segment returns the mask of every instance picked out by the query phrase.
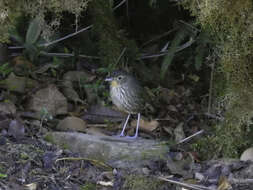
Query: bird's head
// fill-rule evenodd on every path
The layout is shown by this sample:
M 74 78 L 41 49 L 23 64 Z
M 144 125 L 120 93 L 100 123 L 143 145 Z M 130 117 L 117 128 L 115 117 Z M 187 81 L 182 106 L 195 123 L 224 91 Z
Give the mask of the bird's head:
M 110 76 L 105 79 L 105 81 L 109 81 L 112 88 L 113 87 L 119 87 L 123 86 L 128 83 L 131 78 L 132 77 L 125 72 L 123 71 L 115 71 L 113 72 L 112 72 Z

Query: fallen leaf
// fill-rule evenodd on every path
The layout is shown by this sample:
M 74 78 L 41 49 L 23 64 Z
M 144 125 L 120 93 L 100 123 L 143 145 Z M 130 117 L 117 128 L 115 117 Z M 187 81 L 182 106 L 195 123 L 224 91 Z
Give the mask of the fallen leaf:
M 177 108 L 173 105 L 169 105 L 168 108 L 168 110 L 174 112 L 178 112 Z
M 232 187 L 228 181 L 228 180 L 225 176 L 221 176 L 219 180 L 219 183 L 218 190 L 227 190 L 232 189 Z
M 185 134 L 183 130 L 183 126 L 184 124 L 182 121 L 181 124 L 180 122 L 174 130 L 175 140 L 177 143 L 185 138 Z
M 158 127 L 159 123 L 157 120 L 154 120 L 148 121 L 141 118 L 140 120 L 139 127 L 144 130 L 147 131 L 151 132 L 153 131 Z M 133 127 L 136 127 L 137 123 L 137 120 L 133 120 L 131 123 L 132 128 Z

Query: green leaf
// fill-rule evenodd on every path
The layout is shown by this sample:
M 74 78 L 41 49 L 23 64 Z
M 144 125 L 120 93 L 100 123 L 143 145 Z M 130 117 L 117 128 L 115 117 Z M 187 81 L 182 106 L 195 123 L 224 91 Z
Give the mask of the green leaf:
M 164 59 L 162 63 L 161 69 L 161 73 L 160 75 L 161 79 L 164 79 L 166 73 L 168 69 L 168 68 L 171 64 L 177 49 L 177 48 L 179 45 L 184 39 L 187 34 L 187 32 L 183 29 L 181 30 L 180 30 L 172 41 L 171 45 L 168 51 L 169 52 Z
M 0 178 L 6 178 L 7 176 L 7 174 L 4 174 L 0 173 Z
M 200 70 L 203 63 L 205 52 L 206 54 L 206 49 L 201 45 L 199 45 L 196 49 L 195 63 L 194 66 L 195 64 L 195 68 L 198 72 Z
M 40 35 L 41 31 L 41 27 L 39 21 L 39 20 L 40 19 L 36 18 L 34 19 L 33 19 L 29 25 L 26 35 L 26 40 L 24 41 L 28 44 L 34 44 L 38 39 Z
M 17 29 L 15 28 L 14 28 L 9 31 L 10 35 L 14 40 L 20 44 L 24 45 L 22 44 L 24 44 L 24 40 L 18 33 Z

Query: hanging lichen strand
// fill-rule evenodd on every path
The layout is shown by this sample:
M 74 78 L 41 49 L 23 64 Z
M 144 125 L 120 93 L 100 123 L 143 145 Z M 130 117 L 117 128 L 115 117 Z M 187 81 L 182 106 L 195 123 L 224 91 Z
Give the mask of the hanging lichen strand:
M 237 0 L 184 0 L 182 4 L 191 11 L 192 15 L 196 17 L 198 24 L 211 35 L 215 43 L 215 50 L 217 54 L 216 74 L 217 78 L 214 82 L 216 87 L 221 86 L 225 86 L 225 88 L 215 88 L 217 94 L 223 95 L 215 99 L 225 101 L 225 121 L 217 126 L 214 133 L 213 138 L 209 138 L 207 143 L 214 145 L 215 149 L 214 151 L 220 156 L 237 156 L 239 152 L 238 150 L 244 147 L 250 141 L 248 136 L 253 112 L 253 53 L 253 0 L 247 0 L 239 1 Z
M 0 31 L 0 42 L 8 42 L 9 38 L 9 33 L 10 29 L 14 27 L 17 21 L 20 16 L 25 15 L 32 18 L 37 17 L 40 21 L 41 25 L 43 25 L 42 36 L 47 38 L 54 33 L 56 29 L 60 26 L 60 20 L 64 11 L 74 14 L 78 18 L 82 11 L 86 10 L 89 0 L 35 0 L 31 1 L 25 0 L 0 0 L 0 22 L 1 26 Z M 52 15 L 52 19 L 45 21 L 45 15 L 49 13 Z

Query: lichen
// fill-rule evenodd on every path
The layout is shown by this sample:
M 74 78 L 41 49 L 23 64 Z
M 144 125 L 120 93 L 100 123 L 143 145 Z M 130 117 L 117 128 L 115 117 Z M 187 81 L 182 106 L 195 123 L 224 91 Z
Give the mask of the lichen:
M 60 21 L 63 12 L 67 12 L 71 13 L 75 15 L 77 20 L 80 15 L 82 11 L 86 9 L 90 0 L 35 0 L 31 1 L 23 0 L 15 1 L 17 0 L 2 0 L 0 3 L 0 22 L 1 26 L 0 31 L 0 42 L 9 42 L 9 33 L 10 29 L 15 27 L 17 21 L 20 16 L 25 15 L 32 18 L 37 17 L 40 21 L 41 25 L 43 25 L 42 36 L 47 39 L 51 36 L 60 25 Z M 51 14 L 51 19 L 46 19 L 46 15 Z M 79 22 L 75 22 L 76 24 Z
M 224 122 L 217 124 L 211 136 L 208 137 L 209 142 L 203 143 L 205 148 L 208 147 L 215 147 L 213 153 L 220 156 L 238 156 L 240 152 L 245 146 L 249 145 L 248 136 L 248 130 L 251 124 L 251 119 L 253 115 L 252 109 L 253 103 L 253 66 L 252 62 L 253 58 L 253 22 L 253 2 L 250 0 L 241 1 L 233 0 L 184 0 L 182 4 L 191 11 L 192 15 L 196 17 L 197 23 L 202 26 L 202 29 L 209 33 L 215 43 L 214 49 L 218 60 L 216 66 L 215 74 L 217 77 L 214 81 L 214 85 L 216 104 L 225 103 L 223 106 L 225 118 Z
M 127 177 L 123 186 L 123 189 L 140 190 L 157 190 L 162 189 L 163 183 L 163 182 L 158 180 L 158 179 L 153 178 L 140 175 L 135 175 L 134 174 L 127 176 Z

